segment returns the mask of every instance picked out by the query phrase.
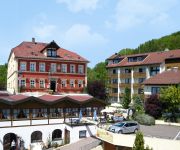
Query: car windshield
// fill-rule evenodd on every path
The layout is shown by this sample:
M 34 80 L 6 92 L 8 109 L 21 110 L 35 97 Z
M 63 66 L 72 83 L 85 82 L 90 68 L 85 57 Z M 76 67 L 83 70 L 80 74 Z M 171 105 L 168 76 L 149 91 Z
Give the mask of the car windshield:
M 114 126 L 121 127 L 126 123 L 116 123 L 118 124 L 114 124 Z

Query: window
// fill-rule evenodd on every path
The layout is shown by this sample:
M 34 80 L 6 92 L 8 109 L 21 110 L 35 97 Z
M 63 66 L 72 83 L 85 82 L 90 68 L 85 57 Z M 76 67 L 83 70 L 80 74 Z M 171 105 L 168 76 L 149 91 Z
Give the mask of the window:
M 145 56 L 138 56 L 136 57 L 128 57 L 128 62 L 137 62 L 142 61 L 147 57 Z
M 125 69 L 125 73 L 131 73 L 131 69 Z
M 118 93 L 118 88 L 112 88 L 112 93 Z
M 35 81 L 36 80 L 32 79 L 30 81 L 30 86 L 31 88 L 35 88 Z
M 55 49 L 50 48 L 48 49 L 47 50 L 47 56 L 50 57 L 56 57 L 57 55 L 57 54 Z
M 70 82 L 70 87 L 73 88 L 74 86 L 74 80 L 71 79 Z
M 84 72 L 84 66 L 82 65 L 78 65 L 78 73 L 83 74 Z
M 40 79 L 40 88 L 45 88 L 45 83 L 44 79 Z
M 26 62 L 20 62 L 20 71 L 26 71 Z
M 151 87 L 151 93 L 154 94 L 159 94 L 160 91 L 160 87 Z
M 20 87 L 25 87 L 26 85 L 26 80 L 25 79 L 21 79 L 20 83 Z
M 145 68 L 139 68 L 139 73 L 144 73 L 146 71 Z
M 141 83 L 145 81 L 145 78 L 139 78 L 138 81 L 138 83 Z
M 150 70 L 150 76 L 153 76 L 157 74 L 157 72 L 158 74 L 160 70 L 159 66 L 155 66 L 157 67 L 151 67 Z
M 52 134 L 52 141 L 56 141 L 61 139 L 62 137 L 62 131 L 59 129 L 57 129 L 53 131 Z
M 79 88 L 83 87 L 83 80 L 78 80 L 78 86 Z
M 36 63 L 34 62 L 30 62 L 30 71 L 32 72 L 36 71 Z
M 18 119 L 29 118 L 29 109 L 14 109 L 13 111 L 14 119 Z
M 51 108 L 50 111 L 50 117 L 53 118 L 58 118 L 63 117 L 63 109 L 61 108 Z
M 64 87 L 66 87 L 66 80 L 62 80 L 61 82 L 61 86 Z
M 45 108 L 41 108 L 37 109 L 33 109 L 32 114 L 33 116 L 31 117 L 36 118 L 40 118 L 44 117 L 42 118 L 47 118 L 47 109 Z
M 45 72 L 45 63 L 39 63 L 39 71 L 41 72 Z
M 72 65 L 71 63 L 70 68 L 70 73 L 75 73 L 75 65 Z
M 51 72 L 56 72 L 56 63 L 51 63 Z
M 79 131 L 79 138 L 85 138 L 86 136 L 86 130 L 83 130 Z
M 131 83 L 131 79 L 129 78 L 125 78 L 125 83 L 127 84 Z
M 112 79 L 112 83 L 115 84 L 119 83 L 118 82 L 118 79 L 117 78 L 115 79 L 116 78 Z
M 10 109 L 0 109 L 0 120 L 6 119 L 10 119 Z
M 138 94 L 143 94 L 144 93 L 144 89 L 142 88 L 138 88 Z
M 117 74 L 117 69 L 113 69 L 113 74 Z
M 42 142 L 42 132 L 40 131 L 34 131 L 31 135 L 31 143 Z
M 65 73 L 67 73 L 67 64 L 62 64 L 62 68 L 61 66 L 62 70 L 62 72 Z

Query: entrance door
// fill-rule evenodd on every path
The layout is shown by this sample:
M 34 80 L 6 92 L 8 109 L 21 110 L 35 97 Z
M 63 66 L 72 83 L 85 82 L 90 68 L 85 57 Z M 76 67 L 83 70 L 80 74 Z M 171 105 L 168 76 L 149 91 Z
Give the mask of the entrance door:
M 70 131 L 66 129 L 65 130 L 65 137 L 64 135 L 65 140 L 64 138 L 65 144 L 69 144 L 70 142 Z
M 12 133 L 9 133 L 5 135 L 3 139 L 3 150 L 11 150 L 11 145 L 12 141 L 14 141 L 16 145 L 17 148 L 17 138 L 16 134 Z
M 53 90 L 54 93 L 56 89 L 56 81 L 51 81 L 50 84 L 50 89 Z

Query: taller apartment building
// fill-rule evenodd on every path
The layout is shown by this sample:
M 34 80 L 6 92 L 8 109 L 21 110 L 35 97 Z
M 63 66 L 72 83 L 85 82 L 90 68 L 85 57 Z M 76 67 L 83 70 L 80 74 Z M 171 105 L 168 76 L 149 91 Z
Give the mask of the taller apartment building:
M 139 94 L 144 93 L 145 95 L 150 93 L 155 95 L 158 91 L 159 87 L 155 86 L 149 88 L 151 89 L 144 89 L 143 82 L 147 81 L 146 80 L 172 68 L 180 69 L 180 50 L 170 50 L 172 51 L 167 51 L 157 52 L 138 54 L 122 56 L 116 53 L 107 59 L 108 63 L 107 67 L 108 71 L 109 81 L 109 98 L 110 102 L 120 102 L 122 97 L 124 93 L 125 87 L 126 87 L 130 88 L 131 92 L 131 98 L 132 98 L 134 94 Z M 146 91 L 150 90 L 150 92 Z
M 12 93 L 27 92 L 45 92 L 52 91 L 60 93 L 82 93 L 83 89 L 87 84 L 87 65 L 88 61 L 84 58 L 77 54 L 68 50 L 64 49 L 57 45 L 55 41 L 49 42 L 51 43 L 46 43 L 36 42 L 33 37 L 31 42 L 23 42 L 11 50 L 11 52 L 8 61 L 7 84 L 7 88 L 8 92 Z

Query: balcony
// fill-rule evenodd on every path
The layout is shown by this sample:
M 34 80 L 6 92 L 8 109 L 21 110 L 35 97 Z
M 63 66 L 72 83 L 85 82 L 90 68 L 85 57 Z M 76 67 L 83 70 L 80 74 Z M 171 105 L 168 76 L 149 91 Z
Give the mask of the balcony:
M 109 93 L 109 96 L 112 97 L 118 97 L 118 93 Z
M 118 74 L 108 74 L 108 78 L 118 78 Z
M 133 86 L 135 88 L 140 88 L 142 86 L 141 83 L 134 83 Z
M 120 76 L 120 78 L 130 78 L 131 77 L 131 73 L 121 73 Z
M 131 87 L 131 83 L 120 83 L 119 86 L 121 87 L 125 87 L 123 88 L 128 87 L 130 88 Z
M 118 84 L 109 84 L 108 87 L 111 88 L 118 88 Z
M 133 78 L 145 78 L 146 77 L 146 73 L 144 72 L 134 72 L 133 76 L 135 77 Z

